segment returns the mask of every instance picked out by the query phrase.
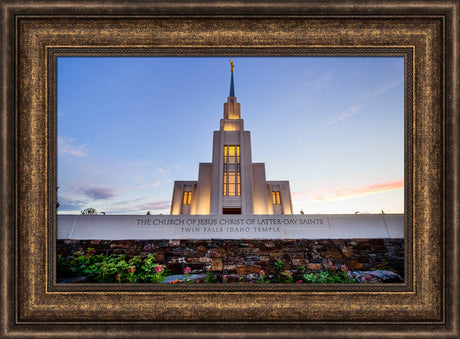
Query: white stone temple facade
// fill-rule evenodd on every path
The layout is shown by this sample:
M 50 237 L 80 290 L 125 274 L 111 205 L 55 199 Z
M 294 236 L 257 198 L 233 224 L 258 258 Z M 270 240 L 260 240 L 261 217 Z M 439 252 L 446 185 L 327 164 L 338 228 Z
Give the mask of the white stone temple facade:
M 265 163 L 252 163 L 250 131 L 244 131 L 244 122 L 241 118 L 240 105 L 237 101 L 234 89 L 233 65 L 231 61 L 231 73 L 230 94 L 224 106 L 223 119 L 220 120 L 220 131 L 214 131 L 213 140 L 212 163 L 199 163 L 198 181 L 175 181 L 174 186 L 170 214 L 175 215 L 209 215 L 236 214 L 249 215 L 253 214 L 276 215 L 293 213 L 289 181 L 266 181 Z

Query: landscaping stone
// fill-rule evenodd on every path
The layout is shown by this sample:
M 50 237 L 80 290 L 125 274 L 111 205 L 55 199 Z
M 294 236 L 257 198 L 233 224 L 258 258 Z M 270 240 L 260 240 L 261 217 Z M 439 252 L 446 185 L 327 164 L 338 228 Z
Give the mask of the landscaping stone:
M 180 240 L 171 240 L 168 242 L 168 246 L 171 247 L 176 247 L 180 246 Z
M 276 261 L 281 260 L 283 259 L 284 255 L 284 253 L 270 253 L 270 258 Z
M 89 282 L 89 278 L 85 276 L 83 276 L 81 277 L 65 278 L 56 282 L 60 283 L 85 283 Z
M 249 273 L 251 274 L 247 274 L 245 278 L 246 278 L 247 281 L 254 281 L 258 279 L 260 278 L 258 277 L 260 277 L 258 273 Z
M 186 283 L 186 276 L 182 274 L 178 274 L 174 275 L 171 275 L 165 278 L 161 283 L 171 283 L 171 281 L 175 281 L 179 280 L 179 282 Z M 203 279 L 207 276 L 203 274 L 193 274 L 189 276 L 189 280 L 194 281 L 198 280 Z
M 350 271 L 351 275 L 355 277 L 360 283 L 402 283 L 403 281 L 401 276 L 391 271 L 381 270 L 377 270 L 373 271 Z
M 214 271 L 222 271 L 223 267 L 222 260 L 221 258 L 214 258 L 212 259 L 211 270 Z
M 339 259 L 343 258 L 343 255 L 339 252 L 324 252 L 323 255 L 326 258 L 334 258 Z
M 264 241 L 263 244 L 264 248 L 270 249 L 275 248 L 275 245 L 273 241 Z
M 131 247 L 132 241 L 126 240 L 120 240 L 118 241 L 112 241 L 111 246 L 110 244 L 110 249 L 127 249 Z
M 319 271 L 323 269 L 323 265 L 319 263 L 310 263 L 308 264 L 307 264 L 306 268 L 309 270 L 315 271 Z
M 213 258 L 218 258 L 225 257 L 226 255 L 226 250 L 223 248 L 213 248 L 208 251 L 210 257 Z
M 153 243 L 148 243 L 144 245 L 143 250 L 143 251 L 148 252 L 153 252 L 158 249 L 158 245 Z
M 306 264 L 305 259 L 292 259 L 292 264 L 295 266 L 300 266 Z
M 364 268 L 364 264 L 359 262 L 355 262 L 357 263 L 353 263 L 349 265 L 350 268 L 355 270 L 359 270 Z
M 252 265 L 248 266 L 244 265 L 238 265 L 236 266 L 237 274 L 242 275 L 246 275 L 252 273 L 254 273 L 260 271 L 261 267 L 262 266 L 256 265 Z

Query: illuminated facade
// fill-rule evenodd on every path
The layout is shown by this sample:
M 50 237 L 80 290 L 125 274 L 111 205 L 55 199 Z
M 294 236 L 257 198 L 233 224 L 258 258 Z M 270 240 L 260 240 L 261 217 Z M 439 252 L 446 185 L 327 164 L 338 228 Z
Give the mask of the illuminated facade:
M 223 119 L 220 120 L 220 131 L 214 131 L 213 142 L 212 163 L 199 163 L 198 181 L 175 181 L 171 206 L 171 214 L 176 215 L 182 214 L 201 215 L 241 214 L 245 215 L 252 214 L 292 214 L 292 204 L 289 183 L 288 181 L 266 181 L 265 163 L 252 163 L 250 132 L 244 130 L 244 123 L 240 113 L 240 105 L 235 97 L 233 71 L 233 63 L 231 63 L 231 73 L 230 94 L 224 106 Z

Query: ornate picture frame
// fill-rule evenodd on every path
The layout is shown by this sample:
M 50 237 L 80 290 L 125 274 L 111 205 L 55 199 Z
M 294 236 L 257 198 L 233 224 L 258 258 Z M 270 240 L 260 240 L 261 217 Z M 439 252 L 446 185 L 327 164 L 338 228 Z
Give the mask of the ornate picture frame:
M 92 3 L 54 2 L 40 6 L 31 1 L 2 1 L 2 235 L 1 240 L 2 336 L 95 337 L 201 337 L 250 335 L 257 337 L 384 337 L 414 335 L 418 337 L 459 336 L 458 293 L 459 272 L 458 195 L 458 98 L 458 26 L 459 4 L 453 1 L 417 3 L 396 2 L 392 4 L 364 3 L 318 3 L 275 2 L 235 4 L 220 2 L 214 4 L 195 2 L 137 3 L 96 2 Z M 378 55 L 383 51 L 406 56 L 406 76 L 405 201 L 406 207 L 406 275 L 404 284 L 373 286 L 270 286 L 266 287 L 242 286 L 103 286 L 71 284 L 63 287 L 55 283 L 56 183 L 56 126 L 53 59 L 58 55 L 86 53 L 102 55 L 138 55 L 144 53 L 158 53 L 162 55 L 225 55 L 230 51 L 235 55 Z

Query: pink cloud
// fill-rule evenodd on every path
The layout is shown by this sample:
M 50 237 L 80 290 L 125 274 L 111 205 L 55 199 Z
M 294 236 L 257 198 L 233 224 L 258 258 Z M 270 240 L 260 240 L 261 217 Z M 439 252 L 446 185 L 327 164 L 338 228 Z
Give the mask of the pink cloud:
M 58 153 L 61 157 L 63 155 L 75 157 L 80 158 L 78 157 L 83 157 L 87 156 L 87 145 L 84 144 L 80 145 L 76 145 L 74 139 L 62 137 L 63 136 L 58 136 Z
M 90 198 L 97 200 L 102 199 L 107 199 L 111 198 L 115 196 L 113 189 L 108 188 L 88 187 L 80 187 L 79 192 L 85 195 Z
M 333 191 L 337 197 L 352 196 L 358 195 L 371 194 L 380 192 L 393 190 L 403 188 L 404 186 L 404 182 L 403 178 L 398 180 L 394 180 L 383 182 L 368 185 L 359 187 L 341 188 Z
M 363 186 L 352 187 L 348 187 L 333 189 L 332 190 L 328 189 L 321 192 L 305 191 L 293 192 L 292 195 L 306 195 L 309 199 L 317 201 L 331 200 L 349 198 L 357 196 L 366 195 L 387 191 L 399 189 L 404 187 L 404 179 L 399 179 L 397 180 L 390 180 L 388 181 L 375 183 Z

